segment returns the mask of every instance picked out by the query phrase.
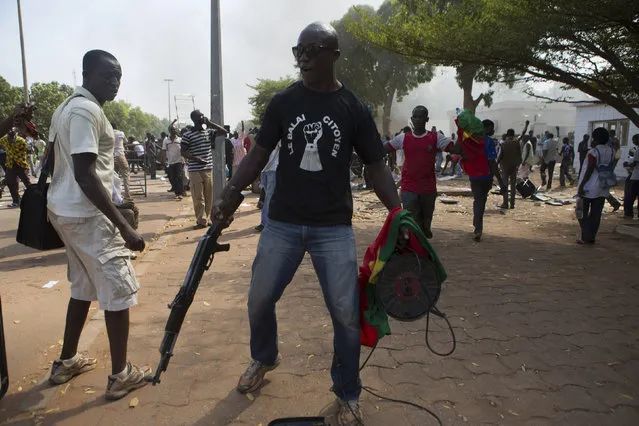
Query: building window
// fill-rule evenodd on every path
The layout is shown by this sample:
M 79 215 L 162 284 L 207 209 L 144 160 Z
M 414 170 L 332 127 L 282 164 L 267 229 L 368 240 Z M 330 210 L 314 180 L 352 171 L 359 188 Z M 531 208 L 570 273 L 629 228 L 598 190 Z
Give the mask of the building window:
M 589 123 L 590 125 L 590 134 L 596 128 L 601 127 L 605 127 L 608 131 L 615 130 L 615 135 L 619 140 L 621 146 L 628 146 L 628 140 L 629 126 L 630 124 L 628 119 L 619 119 L 617 120 L 595 121 Z

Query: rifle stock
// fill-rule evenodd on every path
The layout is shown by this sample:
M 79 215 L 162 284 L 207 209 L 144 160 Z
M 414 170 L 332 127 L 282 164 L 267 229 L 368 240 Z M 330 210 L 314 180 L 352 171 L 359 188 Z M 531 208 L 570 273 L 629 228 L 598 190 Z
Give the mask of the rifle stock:
M 160 375 L 167 369 L 179 333 L 189 308 L 192 303 L 202 277 L 205 271 L 208 270 L 214 258 L 215 253 L 229 250 L 230 244 L 218 244 L 217 240 L 220 236 L 223 228 L 220 224 L 214 222 L 205 235 L 201 237 L 183 283 L 174 299 L 168 306 L 171 311 L 165 327 L 165 334 L 159 350 L 161 358 L 154 375 L 151 379 L 153 386 L 160 382 Z M 240 193 L 231 200 L 225 212 L 226 216 L 230 217 L 240 205 L 244 198 Z

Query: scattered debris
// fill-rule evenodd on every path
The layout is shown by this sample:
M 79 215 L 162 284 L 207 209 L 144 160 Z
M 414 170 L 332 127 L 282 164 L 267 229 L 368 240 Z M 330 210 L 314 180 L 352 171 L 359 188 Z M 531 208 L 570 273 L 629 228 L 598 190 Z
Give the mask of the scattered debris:
M 254 401 L 255 399 L 254 395 L 250 392 L 246 394 L 247 399 L 251 400 L 249 401 Z
M 67 384 L 64 388 L 60 393 L 61 395 L 65 395 L 69 388 L 71 384 L 69 383 L 67 383 Z
M 440 202 L 444 204 L 455 205 L 453 204 L 458 204 L 458 200 L 453 199 L 449 198 L 440 198 Z
M 20 324 L 20 320 L 14 320 L 13 323 L 16 324 Z
M 47 289 L 51 288 L 58 284 L 60 282 L 57 280 L 53 281 L 50 281 L 44 285 L 43 284 L 42 288 Z
M 129 408 L 136 408 L 139 403 L 139 399 L 136 397 L 133 397 L 129 403 Z

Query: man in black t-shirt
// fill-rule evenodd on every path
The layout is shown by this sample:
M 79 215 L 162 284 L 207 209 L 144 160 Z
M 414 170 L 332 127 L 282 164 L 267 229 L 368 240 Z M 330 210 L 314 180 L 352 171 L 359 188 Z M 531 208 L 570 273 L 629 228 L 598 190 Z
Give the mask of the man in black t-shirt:
M 336 31 L 329 25 L 314 23 L 303 30 L 293 51 L 303 78 L 272 98 L 267 108 L 255 146 L 244 159 L 214 207 L 213 216 L 215 220 L 229 220 L 222 213 L 231 195 L 251 183 L 267 163 L 270 153 L 281 139 L 275 190 L 270 204 L 269 219 L 261 235 L 254 264 L 248 304 L 251 333 L 251 363 L 238 383 L 238 390 L 244 393 L 256 390 L 263 384 L 264 374 L 278 366 L 277 327 L 275 305 L 295 273 L 306 252 L 310 253 L 334 326 L 333 392 L 340 398 L 340 424 L 357 424 L 361 415 L 358 401 L 361 388 L 359 377 L 360 331 L 355 239 L 351 225 L 353 206 L 349 177 L 349 163 L 354 149 L 366 165 L 378 197 L 389 210 L 401 206 L 389 168 L 385 167 L 383 146 L 370 112 L 358 97 L 340 83 L 335 76 L 335 63 L 340 55 Z

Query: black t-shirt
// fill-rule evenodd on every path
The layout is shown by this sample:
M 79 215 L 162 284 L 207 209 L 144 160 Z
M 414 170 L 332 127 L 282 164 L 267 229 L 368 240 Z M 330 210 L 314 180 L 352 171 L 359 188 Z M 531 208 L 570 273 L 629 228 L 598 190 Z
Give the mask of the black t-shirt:
M 384 153 L 381 139 L 369 110 L 356 95 L 344 87 L 334 92 L 326 93 L 315 92 L 307 88 L 299 81 L 273 97 L 266 110 L 256 143 L 270 151 L 282 140 L 276 177 L 276 186 L 269 208 L 269 218 L 278 221 L 309 226 L 351 225 L 353 206 L 349 171 L 353 148 L 366 165 L 383 159 Z

